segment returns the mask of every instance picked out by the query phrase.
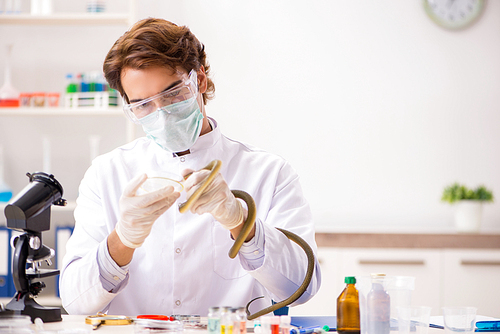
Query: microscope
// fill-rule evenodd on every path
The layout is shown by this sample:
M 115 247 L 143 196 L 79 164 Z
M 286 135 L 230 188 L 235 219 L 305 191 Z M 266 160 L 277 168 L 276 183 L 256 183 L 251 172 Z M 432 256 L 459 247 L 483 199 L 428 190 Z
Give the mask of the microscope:
M 52 264 L 50 259 L 55 256 L 55 251 L 42 243 L 42 232 L 50 229 L 50 205 L 66 206 L 66 200 L 62 199 L 63 189 L 59 182 L 51 175 L 41 172 L 31 174 L 27 173 L 30 183 L 6 206 L 4 211 L 7 221 L 7 228 L 26 233 L 16 236 L 11 242 L 14 249 L 12 264 L 12 273 L 16 294 L 0 314 L 14 314 L 29 315 L 33 323 L 36 318 L 40 318 L 45 322 L 52 322 L 61 321 L 61 309 L 56 307 L 45 307 L 38 304 L 34 299 L 46 285 L 42 282 L 34 280 L 59 274 L 59 270 L 44 269 L 40 268 L 41 262 L 46 261 L 49 266 Z

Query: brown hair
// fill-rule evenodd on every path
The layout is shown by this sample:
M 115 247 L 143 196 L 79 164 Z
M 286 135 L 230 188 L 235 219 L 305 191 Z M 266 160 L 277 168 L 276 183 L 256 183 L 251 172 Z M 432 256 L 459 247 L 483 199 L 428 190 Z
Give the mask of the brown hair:
M 210 67 L 207 61 L 204 46 L 186 26 L 179 26 L 171 22 L 162 19 L 148 18 L 137 22 L 134 26 L 117 40 L 106 56 L 103 67 L 105 77 L 111 88 L 116 89 L 127 99 L 121 83 L 121 71 L 125 68 L 141 69 L 154 66 L 174 68 L 181 67 L 188 72 L 193 69 L 198 70 L 203 66 L 207 77 L 207 89 L 203 95 L 204 104 L 214 96 L 215 86 L 209 76 Z

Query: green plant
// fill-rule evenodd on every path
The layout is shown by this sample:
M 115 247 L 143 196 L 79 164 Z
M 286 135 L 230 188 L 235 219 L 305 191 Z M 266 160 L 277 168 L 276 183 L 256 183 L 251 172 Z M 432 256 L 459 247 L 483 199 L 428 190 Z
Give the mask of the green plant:
M 464 200 L 475 200 L 489 202 L 493 202 L 494 198 L 492 192 L 483 186 L 479 186 L 474 190 L 468 188 L 464 185 L 457 183 L 452 184 L 452 185 L 445 187 L 441 200 L 446 202 L 453 203 L 457 201 Z

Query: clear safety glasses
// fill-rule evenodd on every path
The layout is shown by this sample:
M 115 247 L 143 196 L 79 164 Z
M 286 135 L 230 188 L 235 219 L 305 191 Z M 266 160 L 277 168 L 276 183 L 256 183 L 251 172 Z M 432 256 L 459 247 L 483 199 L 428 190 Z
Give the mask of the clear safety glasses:
M 198 88 L 196 71 L 194 69 L 189 72 L 188 78 L 176 86 L 151 97 L 131 104 L 127 104 L 124 98 L 123 108 L 128 117 L 136 124 L 141 124 L 143 119 L 151 114 L 156 113 L 156 120 L 158 117 L 158 110 L 162 108 L 169 113 L 171 113 L 167 107 L 170 105 L 197 97 Z M 153 118 L 155 117 L 152 116 L 147 119 Z

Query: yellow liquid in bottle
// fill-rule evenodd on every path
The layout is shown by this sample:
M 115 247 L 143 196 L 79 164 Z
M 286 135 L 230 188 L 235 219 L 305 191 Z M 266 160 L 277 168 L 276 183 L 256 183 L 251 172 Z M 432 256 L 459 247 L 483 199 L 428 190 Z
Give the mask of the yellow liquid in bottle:
M 233 326 L 231 325 L 221 325 L 221 334 L 233 334 Z

